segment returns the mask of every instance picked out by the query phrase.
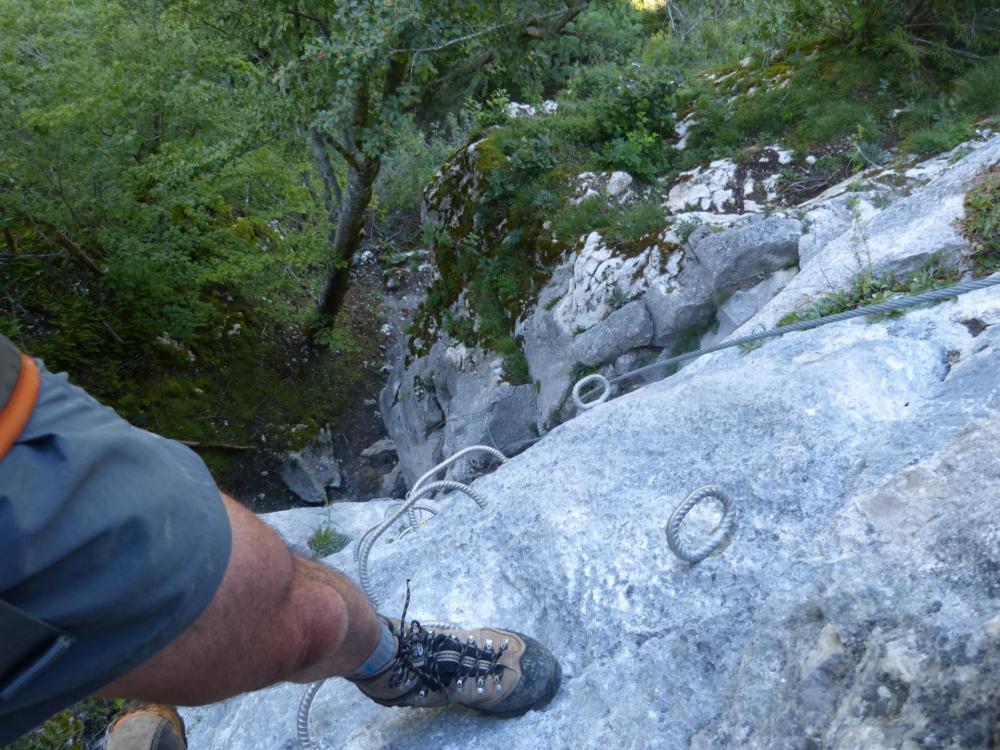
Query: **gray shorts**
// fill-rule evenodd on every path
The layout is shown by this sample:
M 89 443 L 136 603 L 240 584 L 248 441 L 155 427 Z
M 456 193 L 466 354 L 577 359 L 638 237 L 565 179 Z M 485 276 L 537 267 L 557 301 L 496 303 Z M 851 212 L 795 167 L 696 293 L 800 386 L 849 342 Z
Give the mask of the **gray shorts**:
M 54 713 L 88 695 L 147 660 L 187 629 L 208 606 L 224 575 L 231 549 L 230 527 L 218 489 L 200 458 L 186 447 L 134 427 L 69 382 L 66 376 L 43 372 L 40 391 L 31 419 L 12 450 L 0 462 L 0 746 L 7 744 Z

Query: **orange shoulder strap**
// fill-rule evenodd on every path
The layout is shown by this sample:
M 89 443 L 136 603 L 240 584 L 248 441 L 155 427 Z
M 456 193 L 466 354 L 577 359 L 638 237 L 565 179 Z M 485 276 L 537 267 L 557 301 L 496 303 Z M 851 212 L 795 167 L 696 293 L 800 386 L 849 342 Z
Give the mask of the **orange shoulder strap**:
M 0 411 L 0 460 L 7 454 L 23 431 L 29 420 L 37 398 L 41 379 L 39 370 L 33 359 L 20 352 L 21 366 L 17 379 L 7 403 Z

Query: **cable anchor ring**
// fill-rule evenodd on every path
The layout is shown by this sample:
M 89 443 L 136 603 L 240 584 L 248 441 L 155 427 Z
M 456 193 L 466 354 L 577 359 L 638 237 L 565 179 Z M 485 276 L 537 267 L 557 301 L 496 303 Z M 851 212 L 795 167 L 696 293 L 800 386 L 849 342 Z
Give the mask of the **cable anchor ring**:
M 572 393 L 572 397 L 575 404 L 580 410 L 588 410 L 608 400 L 611 394 L 612 387 L 610 381 L 602 375 L 598 374 L 591 374 L 580 379 L 574 386 Z M 592 383 L 598 383 L 601 387 L 601 393 L 597 398 L 586 402 L 582 399 L 581 392 L 583 388 Z
M 717 549 L 734 528 L 735 519 L 731 497 L 721 487 L 712 485 L 700 488 L 689 494 L 687 498 L 675 508 L 668 521 L 666 529 L 667 540 L 670 548 L 678 558 L 690 563 L 696 563 L 702 561 Z M 690 548 L 680 540 L 680 528 L 683 521 L 693 507 L 707 498 L 715 498 L 723 504 L 723 516 L 707 541 L 699 547 Z

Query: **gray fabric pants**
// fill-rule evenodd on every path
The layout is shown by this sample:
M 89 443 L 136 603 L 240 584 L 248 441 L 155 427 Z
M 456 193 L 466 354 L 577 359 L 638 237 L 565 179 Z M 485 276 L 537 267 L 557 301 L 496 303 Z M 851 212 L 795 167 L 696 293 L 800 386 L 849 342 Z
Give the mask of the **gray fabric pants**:
M 43 371 L 41 387 L 32 417 L 11 451 L 0 462 L 0 746 L 7 744 L 54 713 L 88 695 L 147 660 L 187 629 L 208 606 L 224 575 L 231 549 L 230 527 L 219 492 L 201 459 L 186 447 L 134 427 L 69 382 L 67 377 Z

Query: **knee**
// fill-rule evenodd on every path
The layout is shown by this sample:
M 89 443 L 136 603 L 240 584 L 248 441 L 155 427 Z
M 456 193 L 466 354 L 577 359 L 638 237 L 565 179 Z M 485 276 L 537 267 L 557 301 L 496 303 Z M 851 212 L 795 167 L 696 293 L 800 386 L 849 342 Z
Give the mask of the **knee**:
M 296 557 L 292 588 L 289 593 L 289 612 L 297 625 L 298 642 L 294 653 L 291 674 L 310 674 L 315 667 L 331 659 L 344 645 L 348 634 L 349 616 L 347 606 L 337 590 L 324 582 L 318 581 L 309 572 L 307 567 L 313 562 Z

